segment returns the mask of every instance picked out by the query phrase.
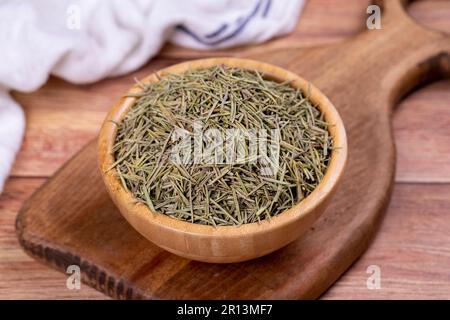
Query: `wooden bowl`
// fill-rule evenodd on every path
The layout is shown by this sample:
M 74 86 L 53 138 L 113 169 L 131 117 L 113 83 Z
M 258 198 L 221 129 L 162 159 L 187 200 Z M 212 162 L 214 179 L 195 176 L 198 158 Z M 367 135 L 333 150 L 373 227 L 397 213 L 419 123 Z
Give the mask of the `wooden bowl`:
M 218 64 L 258 71 L 277 81 L 291 81 L 292 85 L 310 93 L 310 98 L 324 114 L 326 121 L 330 124 L 329 131 L 333 139 L 333 145 L 338 148 L 332 151 L 331 160 L 324 178 L 311 194 L 291 208 L 269 220 L 265 220 L 260 223 L 252 223 L 239 226 L 222 226 L 216 227 L 177 220 L 163 214 L 152 212 L 146 204 L 138 203 L 132 194 L 124 189 L 115 174 L 115 170 L 110 168 L 114 161 L 112 150 L 117 131 L 117 124 L 121 122 L 137 98 L 123 96 L 108 114 L 104 122 L 99 135 L 98 155 L 101 174 L 110 196 L 128 222 L 141 234 L 156 245 L 179 256 L 200 261 L 218 263 L 240 262 L 268 254 L 286 245 L 305 233 L 325 209 L 335 191 L 339 180 L 343 173 L 347 156 L 347 146 L 346 135 L 343 123 L 336 109 L 322 92 L 299 76 L 276 66 L 252 60 L 232 58 L 212 58 L 185 62 L 160 70 L 141 81 L 145 83 L 154 83 L 169 73 L 182 74 L 188 70 L 207 68 Z M 126 94 L 141 92 L 141 88 L 135 84 Z

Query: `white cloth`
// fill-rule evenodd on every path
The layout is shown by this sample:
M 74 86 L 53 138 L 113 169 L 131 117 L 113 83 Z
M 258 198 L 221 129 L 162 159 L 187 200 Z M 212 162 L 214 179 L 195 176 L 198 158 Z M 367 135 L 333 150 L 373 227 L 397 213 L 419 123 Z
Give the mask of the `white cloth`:
M 106 77 L 117 76 L 130 72 L 142 66 L 159 51 L 164 42 L 168 40 L 180 45 L 201 49 L 221 48 L 250 43 L 260 43 L 272 37 L 289 33 L 295 26 L 305 0 L 130 0 L 0 0 L 0 193 L 21 142 L 25 125 L 23 112 L 20 107 L 7 93 L 11 90 L 30 92 L 42 86 L 51 74 L 77 84 L 94 82 Z

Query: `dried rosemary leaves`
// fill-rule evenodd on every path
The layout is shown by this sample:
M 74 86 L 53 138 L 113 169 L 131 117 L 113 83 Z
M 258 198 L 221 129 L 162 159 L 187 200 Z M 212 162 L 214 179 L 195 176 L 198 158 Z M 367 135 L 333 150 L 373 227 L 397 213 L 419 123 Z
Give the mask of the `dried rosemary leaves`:
M 114 168 L 125 189 L 131 192 L 137 200 L 148 205 L 151 210 L 188 222 L 217 226 L 236 225 L 257 222 L 282 213 L 310 194 L 323 178 L 331 156 L 332 140 L 322 113 L 310 101 L 306 94 L 285 83 L 279 83 L 266 79 L 261 73 L 224 66 L 217 66 L 212 68 L 189 71 L 182 75 L 168 75 L 156 83 L 145 85 L 140 83 L 144 93 L 136 95 L 136 101 L 118 128 L 118 132 L 113 150 L 115 158 Z

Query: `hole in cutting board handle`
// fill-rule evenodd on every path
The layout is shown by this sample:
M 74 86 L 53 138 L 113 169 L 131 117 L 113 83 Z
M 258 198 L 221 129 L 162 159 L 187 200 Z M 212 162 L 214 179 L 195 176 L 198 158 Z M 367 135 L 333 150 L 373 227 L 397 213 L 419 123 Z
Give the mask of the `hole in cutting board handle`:
M 440 3 L 444 0 L 374 0 L 372 3 L 380 6 L 382 13 L 382 28 L 390 30 L 390 41 L 398 46 L 392 46 L 393 50 L 384 54 L 393 54 L 401 52 L 400 59 L 395 61 L 387 71 L 390 75 L 387 78 L 392 78 L 389 85 L 393 88 L 390 93 L 389 97 L 390 107 L 393 107 L 408 95 L 425 85 L 437 80 L 448 78 L 450 74 L 450 35 L 441 31 L 437 31 L 423 25 L 412 16 L 409 13 L 418 11 L 413 7 L 418 4 L 428 3 L 426 12 L 422 13 L 423 16 L 429 16 L 430 11 L 436 3 Z M 450 31 L 450 20 L 442 18 L 442 19 L 448 27 Z M 450 1 L 446 5 L 449 9 L 450 15 Z M 386 60 L 393 63 L 393 58 Z
M 405 74 L 400 82 L 401 84 L 394 95 L 393 104 L 398 105 L 401 101 L 414 92 L 431 83 L 437 81 L 450 78 L 450 52 L 443 50 L 418 64 L 416 68 L 411 70 Z
M 435 82 L 416 91 L 404 99 L 395 109 L 392 119 L 392 123 L 396 146 L 397 161 L 396 172 L 396 181 L 402 183 L 410 183 L 414 184 L 421 183 L 450 183 L 450 147 L 448 140 L 450 129 L 450 79 Z

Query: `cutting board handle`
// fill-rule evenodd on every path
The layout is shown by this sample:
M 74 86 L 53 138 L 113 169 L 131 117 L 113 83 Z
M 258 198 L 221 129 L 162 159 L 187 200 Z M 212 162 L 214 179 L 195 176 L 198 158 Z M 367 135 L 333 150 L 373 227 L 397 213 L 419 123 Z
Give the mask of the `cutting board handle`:
M 378 75 L 382 82 L 383 89 L 388 90 L 389 105 L 393 106 L 408 92 L 419 85 L 442 78 L 450 77 L 450 35 L 440 31 L 433 30 L 419 23 L 407 13 L 406 7 L 412 0 L 379 0 L 374 2 L 382 8 L 382 14 L 383 42 L 379 48 L 373 48 L 374 51 L 378 51 L 383 54 L 379 62 L 384 62 L 384 67 L 378 68 L 377 60 L 372 62 L 378 70 Z M 381 38 L 375 33 L 382 30 L 369 30 L 364 33 L 373 39 L 363 39 L 375 44 Z
M 353 37 L 330 45 L 308 48 L 303 48 L 299 46 L 282 50 L 266 51 L 262 50 L 250 57 L 264 60 L 289 69 L 309 79 L 314 79 L 314 84 L 327 94 L 330 88 L 336 91 L 336 82 L 340 83 L 339 87 L 343 94 L 350 94 L 355 90 L 360 94 L 365 93 L 364 107 L 371 110 L 382 109 L 385 114 L 389 116 L 391 110 L 406 94 L 419 86 L 431 81 L 450 76 L 450 35 L 429 28 L 418 23 L 406 12 L 407 4 L 411 1 L 401 0 L 378 0 L 373 3 L 379 5 L 381 9 L 381 29 L 366 29 Z M 312 65 L 314 70 L 307 66 Z M 337 106 L 341 108 L 348 106 Z
M 105 190 L 97 166 L 97 142 L 91 143 L 53 177 L 25 204 L 17 218 L 17 231 L 21 245 L 34 257 L 64 272 L 68 265 L 76 264 L 81 267 L 82 279 L 99 290 L 115 298 L 195 299 L 293 299 L 318 297 L 364 252 L 377 230 L 389 201 L 394 179 L 395 153 L 389 108 L 403 92 L 427 77 L 450 74 L 449 43 L 448 35 L 427 29 L 419 25 L 404 12 L 405 1 L 386 0 L 379 2 L 383 6 L 382 30 L 367 30 L 350 39 L 320 47 L 304 48 L 289 42 L 289 48 L 268 48 L 267 44 L 255 49 L 251 55 L 245 50 L 244 56 L 282 66 L 304 77 L 320 88 L 338 109 L 346 127 L 349 147 L 348 162 L 344 175 L 329 208 L 305 237 L 269 256 L 240 264 L 212 264 L 192 262 L 172 255 L 154 246 L 131 229 L 118 212 Z M 152 72 L 159 64 L 153 64 L 138 73 Z M 129 81 L 125 78 L 116 81 Z

